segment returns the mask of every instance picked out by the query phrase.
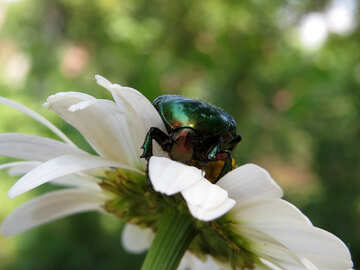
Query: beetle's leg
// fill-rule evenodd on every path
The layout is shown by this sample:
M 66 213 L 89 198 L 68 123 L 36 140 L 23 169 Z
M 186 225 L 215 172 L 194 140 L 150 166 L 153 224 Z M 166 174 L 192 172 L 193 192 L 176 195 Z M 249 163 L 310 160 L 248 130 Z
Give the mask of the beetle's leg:
M 223 142 L 222 138 L 220 138 L 220 142 L 216 145 L 212 147 L 208 154 L 208 159 L 213 160 L 223 160 L 224 162 L 223 168 L 217 178 L 217 180 L 218 180 L 227 173 L 232 170 L 232 158 L 231 153 L 232 151 L 241 140 L 242 139 L 240 135 L 238 135 L 232 139 L 227 145 L 226 150 L 222 150 L 223 148 Z
M 164 151 L 169 151 L 169 146 L 171 145 L 171 141 L 169 136 L 161 130 L 160 129 L 155 127 L 151 127 L 146 136 L 142 149 L 144 149 L 144 151 L 140 158 L 144 158 L 148 161 L 153 154 L 152 142 L 153 138 L 161 147 Z
M 232 159 L 231 152 L 227 151 L 225 151 L 218 153 L 217 156 L 219 160 L 224 160 L 224 165 L 222 169 L 220 174 L 219 175 L 217 180 L 218 180 L 227 173 L 232 170 Z
M 207 160 L 203 162 L 200 168 L 202 171 L 205 171 L 209 163 L 209 160 Z
M 144 143 L 142 147 L 144 151 L 140 158 L 145 158 L 147 162 L 145 172 L 146 179 L 149 186 L 152 186 L 149 176 L 149 162 L 148 162 L 150 158 L 153 154 L 152 141 L 154 139 L 161 146 L 164 151 L 169 151 L 168 149 L 171 143 L 170 141 L 170 137 L 165 133 L 161 130 L 155 127 L 151 127 L 146 136 Z
M 232 162 L 231 151 L 227 150 L 222 150 L 221 151 L 223 142 L 221 140 L 220 143 L 212 147 L 208 154 L 208 160 L 212 160 L 217 161 L 215 160 L 220 160 L 224 161 L 224 164 L 219 175 L 218 176 L 216 180 L 218 180 L 224 175 L 228 172 L 232 170 Z
M 147 161 L 146 164 L 145 173 L 146 181 L 149 187 L 150 185 L 151 189 L 153 187 L 151 181 L 150 182 L 149 171 L 149 161 Z

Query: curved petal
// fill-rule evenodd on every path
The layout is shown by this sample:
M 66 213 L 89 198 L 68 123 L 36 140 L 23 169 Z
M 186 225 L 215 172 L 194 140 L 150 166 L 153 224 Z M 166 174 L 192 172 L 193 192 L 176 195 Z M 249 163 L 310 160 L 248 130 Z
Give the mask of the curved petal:
M 281 243 L 300 257 L 305 258 L 319 269 L 330 269 L 334 270 L 343 269 L 349 269 L 353 267 L 350 253 L 348 249 L 340 239 L 328 232 L 312 226 L 296 225 L 280 224 L 276 226 L 264 226 L 260 229 Z
M 149 159 L 149 174 L 150 180 L 155 190 L 159 192 L 163 193 L 167 195 L 173 195 L 184 190 L 194 184 L 203 179 L 203 172 L 199 169 L 195 167 L 186 165 L 182 163 L 174 161 L 168 158 L 162 157 L 158 157 L 154 156 Z
M 134 142 L 138 151 L 138 156 L 142 155 L 141 154 L 141 147 L 145 139 L 146 134 L 151 127 L 155 127 L 159 128 L 165 132 L 166 130 L 162 120 L 159 114 L 154 107 L 150 101 L 138 91 L 132 88 L 120 86 L 119 84 L 113 84 L 109 81 L 103 77 L 99 75 L 95 75 L 95 78 L 98 84 L 111 92 L 116 103 L 116 104 L 124 109 L 132 137 L 134 138 Z M 154 148 L 154 154 L 158 156 L 163 153 L 158 149 Z
M 313 269 L 317 267 L 319 269 L 348 269 L 352 267 L 352 264 L 349 251 L 346 247 L 338 238 L 327 232 L 312 226 L 308 218 L 301 213 L 296 207 L 289 203 L 280 199 L 282 194 L 281 190 L 266 171 L 255 165 L 245 165 L 234 170 L 227 174 L 219 181 L 219 185 L 225 188 L 231 196 L 236 198 L 238 205 L 231 211 L 234 215 L 234 219 L 241 221 L 238 225 L 239 232 L 253 242 L 255 252 L 280 269 Z M 306 266 L 303 259 L 309 262 Z M 314 267 L 309 268 L 311 262 Z
M 0 134 L 0 155 L 16 158 L 35 161 L 46 161 L 55 157 L 68 154 L 75 154 L 86 153 L 77 147 L 72 145 L 55 140 L 43 137 L 36 136 L 24 134 L 14 133 L 6 133 L 4 134 Z
M 263 265 L 263 266 L 267 267 L 272 270 L 284 270 L 288 269 L 294 270 L 296 269 L 288 268 L 283 268 L 279 267 L 275 264 L 272 263 L 272 262 L 262 258 L 260 258 L 260 260 Z
M 197 205 L 192 205 L 191 203 L 187 203 L 187 205 L 193 217 L 206 222 L 214 220 L 222 216 L 233 208 L 236 203 L 234 200 L 228 198 L 226 201 L 219 205 L 211 209 L 207 209 L 201 206 Z
M 228 198 L 228 192 L 223 189 L 217 185 L 213 184 L 204 178 L 203 177 L 200 181 L 182 191 L 182 195 L 187 202 L 197 206 L 201 206 L 205 209 L 212 209 L 225 202 Z
M 120 168 L 137 172 L 142 173 L 142 172 L 117 162 L 106 160 L 102 158 L 94 156 L 88 155 L 64 155 L 48 161 L 44 163 L 37 167 L 21 178 L 16 182 L 8 192 L 8 196 L 12 198 L 23 193 L 32 189 L 40 185 L 60 177 L 71 174 L 83 171 L 97 168 L 112 167 Z
M 203 178 L 202 180 L 191 186 L 181 192 L 183 196 L 187 203 L 189 209 L 192 215 L 196 218 L 200 220 L 206 221 L 210 221 L 220 217 L 226 213 L 235 206 L 236 202 L 228 197 L 228 194 L 225 190 Z
M 100 186 L 96 183 L 101 182 L 98 179 L 89 175 L 72 174 L 57 178 L 56 179 L 51 181 L 51 183 L 56 185 L 70 187 L 80 187 L 97 190 L 101 190 Z
M 242 235 L 246 236 L 253 243 L 255 252 L 282 269 L 304 269 L 305 267 L 302 259 L 305 258 L 310 262 L 320 269 L 350 269 L 352 265 L 349 251 L 339 239 L 327 232 L 312 226 L 308 218 L 304 215 L 294 205 L 280 199 L 274 200 L 267 200 L 234 208 L 232 211 L 236 220 L 242 220 L 238 227 Z
M 67 189 L 63 190 L 51 192 L 36 198 L 19 207 L 8 216 L 2 224 L 1 230 L 2 234 L 8 236 L 20 233 L 24 231 L 59 218 L 76 213 L 94 210 L 99 210 L 103 201 L 99 193 L 89 192 L 89 190 L 75 189 Z
M 150 247 L 152 242 L 154 238 L 154 234 L 152 230 L 148 229 L 143 229 L 138 226 L 130 224 L 126 224 L 124 229 L 122 233 L 122 239 L 123 247 L 128 251 L 132 253 L 141 253 L 145 251 Z
M 139 166 L 141 162 L 128 127 L 124 111 L 112 101 L 96 99 L 94 97 L 80 93 L 69 92 L 67 93 L 59 93 L 48 98 L 46 106 L 51 109 L 59 115 L 66 121 L 80 131 L 80 132 L 88 141 L 97 152 L 106 158 L 118 161 L 128 165 Z
M 238 205 L 257 202 L 256 201 L 269 199 L 278 198 L 282 197 L 283 193 L 280 187 L 271 177 L 267 171 L 260 167 L 256 165 L 252 164 L 247 164 L 237 168 L 233 170 L 228 173 L 218 181 L 217 185 L 228 191 L 230 197 L 236 200 Z
M 232 212 L 235 216 L 236 220 L 241 220 L 244 224 L 250 225 L 255 228 L 262 226 L 274 225 L 279 224 L 286 224 L 291 227 L 294 224 L 312 225 L 310 220 L 298 209 L 293 205 L 286 201 L 281 199 L 276 199 L 274 200 L 270 200 L 260 201 L 256 203 L 244 206 L 235 207 Z
M 8 172 L 9 175 L 14 176 L 22 175 L 30 171 L 41 164 L 41 162 L 35 161 L 21 161 L 19 162 L 14 162 L 2 164 L 0 166 L 0 170 L 5 169 L 9 169 Z
M 319 270 L 314 264 L 307 259 L 305 258 L 303 258 L 302 261 L 304 265 L 305 265 L 307 270 Z
M 162 157 L 153 157 L 149 161 L 149 173 L 150 179 L 155 191 L 171 195 L 181 192 L 192 215 L 199 220 L 208 221 L 213 220 L 223 215 L 231 209 L 236 203 L 234 200 L 228 198 L 228 192 L 220 187 L 210 182 L 203 177 L 203 172 L 198 168 L 191 166 Z
M 250 226 L 243 224 L 239 224 L 236 229 L 238 233 L 249 240 L 251 244 L 252 251 L 260 257 L 282 269 L 305 270 L 304 265 L 299 257 L 292 251 L 270 236 L 258 230 L 250 225 Z M 265 265 L 265 266 L 269 268 L 269 265 Z
M 263 264 L 259 263 L 257 265 L 256 263 L 254 270 L 273 270 L 275 269 L 271 268 L 267 265 L 262 263 Z
M 9 99 L 2 97 L 0 97 L 0 104 L 2 104 L 13 108 L 25 114 L 44 125 L 52 131 L 58 136 L 66 142 L 71 145 L 75 146 L 71 140 L 60 130 L 45 118 L 34 111 L 21 104 Z

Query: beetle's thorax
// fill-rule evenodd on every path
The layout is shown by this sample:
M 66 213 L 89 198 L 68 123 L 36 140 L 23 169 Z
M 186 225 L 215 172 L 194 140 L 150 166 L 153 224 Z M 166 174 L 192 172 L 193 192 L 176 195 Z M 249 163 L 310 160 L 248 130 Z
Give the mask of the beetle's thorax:
M 214 106 L 198 100 L 174 95 L 163 95 L 155 99 L 153 103 L 163 121 L 168 132 L 181 127 L 189 127 L 195 129 L 204 136 L 212 136 L 217 134 L 219 135 L 225 132 L 233 132 L 236 136 L 236 122 L 229 114 Z

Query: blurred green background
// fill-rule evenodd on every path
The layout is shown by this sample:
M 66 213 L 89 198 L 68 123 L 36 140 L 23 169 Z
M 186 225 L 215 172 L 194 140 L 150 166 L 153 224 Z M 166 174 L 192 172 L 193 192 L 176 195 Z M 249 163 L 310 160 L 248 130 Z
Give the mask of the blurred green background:
M 315 224 L 337 235 L 349 246 L 356 266 L 360 267 L 360 46 L 359 7 L 356 0 L 328 1 L 229 0 L 185 1 L 143 0 L 28 0 L 10 1 L 0 0 L 0 94 L 23 103 L 46 116 L 55 123 L 79 145 L 89 150 L 86 144 L 75 130 L 41 106 L 48 95 L 60 91 L 82 91 L 98 97 L 111 97 L 94 82 L 93 74 L 100 73 L 115 82 L 136 88 L 150 99 L 165 93 L 174 93 L 205 100 L 221 107 L 235 117 L 243 140 L 236 149 L 235 156 L 238 164 L 253 162 L 265 167 L 284 188 L 287 199 L 297 205 Z M 122 249 L 120 238 L 122 222 L 111 217 L 89 213 L 63 219 L 11 238 L 0 237 L 0 269 L 14 270 L 25 269 L 50 270 L 63 269 L 138 269 L 144 257 L 128 254 Z M 0 106 L 0 132 L 19 132 L 54 137 L 46 128 L 14 110 Z M 0 219 L 5 218 L 14 208 L 30 198 L 51 188 L 45 185 L 14 200 L 7 199 L 6 192 L 16 179 L 8 177 L 5 172 L 0 172 Z M 9 161 L 1 157 L 0 162 Z

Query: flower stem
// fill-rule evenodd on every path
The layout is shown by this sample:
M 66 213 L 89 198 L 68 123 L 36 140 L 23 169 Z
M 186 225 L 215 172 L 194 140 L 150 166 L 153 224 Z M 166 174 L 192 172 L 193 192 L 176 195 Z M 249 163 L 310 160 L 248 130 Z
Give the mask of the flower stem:
M 176 270 L 185 252 L 196 234 L 196 230 L 192 222 L 193 218 L 191 216 L 178 213 L 176 210 L 166 212 L 162 215 L 156 235 L 151 247 L 148 252 L 142 267 L 141 270 Z

